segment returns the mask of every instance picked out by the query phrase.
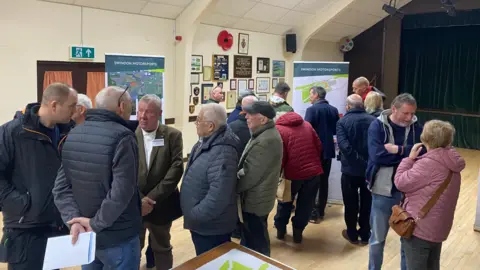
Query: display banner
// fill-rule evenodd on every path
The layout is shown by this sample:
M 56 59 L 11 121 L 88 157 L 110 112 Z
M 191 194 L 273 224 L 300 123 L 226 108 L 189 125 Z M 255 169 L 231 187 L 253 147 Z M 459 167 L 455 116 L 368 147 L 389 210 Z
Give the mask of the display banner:
M 136 121 L 137 107 L 138 101 L 143 96 L 147 94 L 154 94 L 160 97 L 160 99 L 164 100 L 164 83 L 165 57 L 161 56 L 135 55 L 109 54 L 105 54 L 106 86 L 118 86 L 124 88 L 129 87 L 128 91 L 132 97 L 133 104 L 131 119 Z M 162 123 L 164 123 L 164 119 L 162 115 Z
M 309 99 L 311 87 L 319 86 L 323 87 L 327 92 L 326 99 L 331 105 L 337 108 L 341 117 L 346 111 L 346 100 L 348 92 L 348 80 L 349 62 L 294 62 L 293 95 L 292 104 L 295 112 L 304 117 L 307 108 L 311 106 L 310 97 Z M 328 200 L 332 203 L 343 203 L 341 188 L 341 163 L 333 158 L 329 181 L 329 193 Z

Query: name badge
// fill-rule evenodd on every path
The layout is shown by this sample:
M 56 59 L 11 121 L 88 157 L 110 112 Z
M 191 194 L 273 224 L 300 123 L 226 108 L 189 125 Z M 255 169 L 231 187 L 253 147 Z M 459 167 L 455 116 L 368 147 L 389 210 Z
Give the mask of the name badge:
M 154 139 L 152 142 L 152 147 L 163 147 L 164 145 L 164 140 L 163 138 L 161 139 Z

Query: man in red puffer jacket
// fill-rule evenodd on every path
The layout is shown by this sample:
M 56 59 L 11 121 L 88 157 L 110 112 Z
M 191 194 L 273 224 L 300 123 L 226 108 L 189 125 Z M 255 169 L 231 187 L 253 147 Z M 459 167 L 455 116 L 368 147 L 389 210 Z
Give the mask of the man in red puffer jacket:
M 292 199 L 297 195 L 297 201 L 294 218 L 292 218 L 293 236 L 295 243 L 302 243 L 302 234 L 309 221 L 310 214 L 312 210 L 321 175 L 323 171 L 321 163 L 322 144 L 317 134 L 310 124 L 304 120 L 300 115 L 294 112 L 277 113 L 276 126 L 283 140 L 283 154 L 282 167 L 285 178 L 291 180 Z M 283 240 L 286 233 L 286 229 L 291 213 L 293 202 L 278 202 L 277 211 L 274 219 L 277 230 L 277 238 Z

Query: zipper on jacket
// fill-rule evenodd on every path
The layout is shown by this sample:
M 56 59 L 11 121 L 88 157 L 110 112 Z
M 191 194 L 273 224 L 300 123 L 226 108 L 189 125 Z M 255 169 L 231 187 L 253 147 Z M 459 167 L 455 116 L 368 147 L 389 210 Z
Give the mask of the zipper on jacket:
M 23 129 L 29 132 L 34 133 L 39 135 L 43 135 L 41 136 L 46 137 L 51 144 L 53 143 L 50 137 L 43 133 L 36 131 L 28 129 L 24 127 Z
M 20 224 L 22 224 L 25 217 L 25 212 L 24 214 L 20 219 L 18 222 Z M 26 194 L 30 203 L 31 203 L 30 200 L 30 194 L 27 190 Z

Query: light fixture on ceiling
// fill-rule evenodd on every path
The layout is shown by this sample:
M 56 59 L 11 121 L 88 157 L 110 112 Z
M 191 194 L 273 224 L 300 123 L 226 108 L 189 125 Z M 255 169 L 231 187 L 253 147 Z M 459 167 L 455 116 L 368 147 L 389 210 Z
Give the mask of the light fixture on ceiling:
M 384 4 L 382 8 L 382 9 L 391 16 L 397 17 L 397 18 L 401 19 L 404 17 L 404 13 L 397 9 L 396 6 L 396 0 L 390 0 L 389 4 Z M 393 6 L 392 4 L 393 2 Z
M 441 4 L 442 4 L 442 8 L 445 10 L 448 15 L 453 17 L 456 16 L 455 1 L 456 0 L 440 0 Z

